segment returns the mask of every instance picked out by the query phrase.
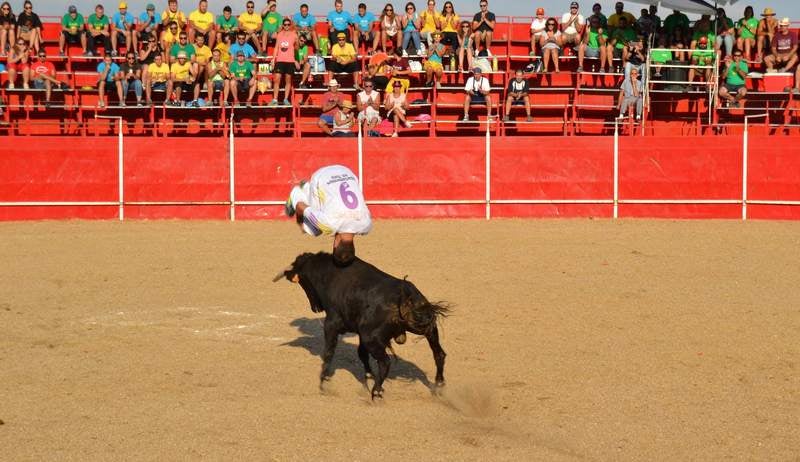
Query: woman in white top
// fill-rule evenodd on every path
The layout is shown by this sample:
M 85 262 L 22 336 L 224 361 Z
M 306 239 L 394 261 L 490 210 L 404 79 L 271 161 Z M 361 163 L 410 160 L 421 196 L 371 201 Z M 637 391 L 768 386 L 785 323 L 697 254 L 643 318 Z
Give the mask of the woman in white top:
M 539 41 L 543 32 L 544 32 L 547 20 L 544 9 L 540 7 L 536 11 L 536 15 L 532 22 L 530 27 L 531 31 L 531 55 L 536 55 L 536 48 Z
M 548 60 L 553 61 L 554 71 L 559 73 L 559 56 L 562 44 L 561 39 L 561 33 L 558 29 L 558 26 L 555 18 L 549 18 L 546 23 L 545 31 L 542 34 L 539 41 L 543 55 L 543 71 L 548 73 Z
M 332 134 L 335 137 L 346 137 L 357 136 L 352 130 L 354 123 L 354 116 L 352 112 L 353 104 L 349 101 L 343 101 L 341 108 L 334 116 Z
M 373 49 L 377 50 L 378 41 L 380 40 L 381 49 L 385 52 L 387 49 L 387 42 L 393 41 L 395 48 L 399 47 L 401 42 L 401 35 L 399 34 L 400 26 L 400 22 L 399 17 L 395 14 L 393 5 L 391 3 L 387 3 L 382 12 L 380 18 L 380 34 L 376 35 Z
M 411 124 L 406 120 L 406 114 L 409 107 L 406 94 L 403 90 L 403 84 L 399 81 L 395 81 L 392 85 L 392 92 L 386 96 L 385 105 L 387 112 L 387 119 L 391 116 L 394 122 L 394 131 L 391 137 L 397 137 L 399 125 L 402 122 L 406 128 L 410 128 Z

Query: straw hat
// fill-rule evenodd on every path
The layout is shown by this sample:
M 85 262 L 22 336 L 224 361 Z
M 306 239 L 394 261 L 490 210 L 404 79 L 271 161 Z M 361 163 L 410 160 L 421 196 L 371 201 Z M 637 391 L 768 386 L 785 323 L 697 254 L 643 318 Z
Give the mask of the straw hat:
M 768 7 L 765 7 L 761 15 L 762 16 L 774 16 L 775 14 L 774 10 L 772 8 Z

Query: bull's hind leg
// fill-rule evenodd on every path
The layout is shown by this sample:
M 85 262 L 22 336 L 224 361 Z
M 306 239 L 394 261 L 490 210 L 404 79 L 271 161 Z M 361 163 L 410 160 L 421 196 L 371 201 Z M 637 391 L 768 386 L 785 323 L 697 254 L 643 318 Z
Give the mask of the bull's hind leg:
M 430 333 L 426 337 L 431 348 L 436 365 L 436 373 L 435 382 L 436 386 L 444 386 L 444 381 L 443 372 L 446 354 L 440 344 L 439 339 L 438 329 L 435 325 Z
M 329 380 L 333 373 L 332 370 L 332 359 L 338 342 L 339 330 L 338 323 L 326 318 L 324 326 L 324 350 L 322 354 L 323 363 L 320 378 L 320 388 L 322 388 L 323 382 Z
M 369 353 L 361 339 L 359 339 L 358 354 L 359 358 L 364 366 L 365 372 L 365 379 L 374 378 L 372 373 L 371 368 L 369 361 Z
M 382 398 L 383 391 L 382 384 L 388 375 L 390 364 L 390 358 L 386 352 L 386 346 L 376 343 L 371 343 L 365 346 L 369 352 L 378 362 L 378 371 L 372 391 L 371 395 L 373 400 L 377 398 Z

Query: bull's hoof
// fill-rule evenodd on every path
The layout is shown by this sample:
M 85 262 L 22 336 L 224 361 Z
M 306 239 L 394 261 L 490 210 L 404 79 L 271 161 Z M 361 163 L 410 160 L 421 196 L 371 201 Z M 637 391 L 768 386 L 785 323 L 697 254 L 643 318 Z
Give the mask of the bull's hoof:
M 406 342 L 407 338 L 405 332 L 403 332 L 394 339 L 397 344 L 403 344 Z
M 445 382 L 442 378 L 442 380 L 436 380 L 435 383 L 435 388 L 441 388 L 445 386 Z
M 383 391 L 381 390 L 375 390 L 373 389 L 371 396 L 371 397 L 373 401 L 378 400 L 382 400 L 383 398 Z
M 370 372 L 366 372 L 365 377 L 365 381 L 368 380 L 374 380 L 374 375 Z

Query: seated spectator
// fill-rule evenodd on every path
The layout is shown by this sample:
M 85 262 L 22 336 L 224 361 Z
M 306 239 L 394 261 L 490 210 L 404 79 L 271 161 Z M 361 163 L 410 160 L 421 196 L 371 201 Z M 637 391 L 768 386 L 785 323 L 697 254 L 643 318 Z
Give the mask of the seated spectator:
M 476 50 L 480 48 L 482 43 L 487 50 L 491 45 L 493 38 L 493 34 L 496 24 L 496 15 L 488 10 L 488 0 L 480 0 L 479 4 L 480 12 L 475 14 L 472 21 L 473 39 Z
M 142 95 L 142 65 L 137 61 L 135 53 L 129 50 L 126 54 L 126 61 L 120 67 L 122 90 L 122 96 L 120 102 L 121 106 L 125 106 L 125 102 L 129 91 L 132 88 L 135 94 L 137 106 L 143 106 Z
M 118 4 L 119 11 L 112 16 L 111 27 L 111 32 L 110 36 L 112 48 L 112 56 L 117 56 L 118 52 L 118 46 L 124 43 L 129 50 L 136 50 L 137 45 L 133 37 L 134 22 L 135 18 L 127 10 L 127 3 L 123 1 Z
M 457 58 L 458 64 L 458 71 L 462 72 L 466 69 L 471 69 L 473 66 L 474 52 L 473 33 L 470 22 L 462 21 L 459 30 L 458 35 L 459 45 Z
M 227 105 L 229 92 L 228 81 L 230 74 L 227 63 L 223 62 L 220 50 L 216 49 L 212 53 L 212 57 L 207 68 L 207 101 L 212 102 L 214 101 L 213 97 L 216 91 L 220 93 L 220 97 L 218 101 L 219 106 Z
M 599 69 L 602 73 L 606 67 L 611 71 L 612 65 L 611 57 L 608 53 L 607 44 L 608 36 L 605 30 L 601 27 L 600 22 L 597 16 L 591 16 L 589 22 L 589 26 L 587 32 L 583 35 L 583 39 L 578 51 L 578 65 L 577 72 L 583 72 L 584 68 L 584 57 L 599 58 Z
M 17 24 L 16 39 L 21 38 L 27 42 L 29 49 L 36 53 L 40 50 L 42 43 L 41 33 L 43 25 L 38 15 L 33 10 L 32 3 L 28 0 L 23 3 L 23 11 L 17 18 Z
M 756 35 L 758 28 L 759 21 L 754 16 L 754 10 L 752 6 L 747 6 L 744 10 L 744 16 L 736 23 L 736 33 L 737 37 L 736 42 L 736 48 L 743 51 L 743 56 L 748 60 L 753 58 L 753 51 L 756 47 Z
M 14 89 L 17 74 L 21 74 L 23 81 L 23 88 L 28 90 L 29 86 L 30 74 L 31 51 L 26 40 L 18 38 L 15 46 L 11 48 L 7 61 L 8 85 L 8 89 Z
M 99 75 L 98 82 L 98 90 L 99 96 L 98 107 L 102 108 L 106 106 L 105 97 L 105 89 L 106 85 L 114 85 L 116 88 L 117 94 L 120 104 L 123 104 L 122 86 L 120 68 L 117 64 L 113 62 L 110 54 L 105 54 L 103 60 L 98 64 L 97 71 Z
M 691 53 L 690 57 L 692 66 L 708 66 L 708 68 L 700 70 L 704 77 L 703 80 L 707 83 L 710 79 L 715 57 L 714 51 L 709 49 L 708 41 L 707 37 L 703 36 L 697 41 L 697 47 Z M 688 72 L 688 78 L 689 82 L 693 82 L 696 74 L 696 69 L 692 67 Z
M 8 1 L 4 1 L 0 6 L 0 56 L 6 56 L 6 48 L 11 48 L 15 45 L 16 17 L 12 11 L 11 5 Z
M 232 57 L 230 53 L 230 47 L 228 43 L 227 42 L 227 38 L 222 41 L 218 41 L 212 51 L 216 50 L 221 53 L 221 59 L 227 66 L 233 61 Z
M 180 32 L 178 42 L 172 45 L 169 52 L 169 61 L 170 65 L 176 62 L 180 53 L 185 53 L 188 62 L 194 62 L 196 59 L 196 51 L 193 44 L 188 43 L 188 34 L 185 32 Z
M 545 9 L 540 7 L 536 11 L 536 15 L 533 19 L 530 27 L 531 45 L 531 54 L 532 56 L 537 54 L 537 47 L 543 34 L 544 34 L 548 18 L 545 17 Z
M 172 49 L 173 45 L 177 44 L 179 40 L 179 33 L 180 35 L 178 23 L 174 21 L 169 23 L 165 30 L 162 32 L 160 40 L 162 49 L 168 51 Z
M 674 37 L 677 29 L 679 30 L 681 35 L 684 39 L 689 36 L 690 28 L 690 22 L 687 16 L 678 10 L 673 10 L 673 13 L 667 16 L 664 21 L 664 31 L 668 37 Z M 683 46 L 687 45 L 685 42 Z
M 390 47 L 386 46 L 391 43 L 393 49 L 400 49 L 402 40 L 400 17 L 395 12 L 392 3 L 387 3 L 379 18 L 380 38 L 379 44 L 381 51 L 388 52 Z M 378 50 L 377 43 L 373 49 Z
M 682 28 L 675 28 L 670 36 L 670 47 L 674 49 L 686 49 L 686 36 L 685 36 Z M 683 62 L 687 60 L 687 52 L 683 51 L 675 51 L 674 54 L 675 60 Z
M 441 30 L 442 34 L 442 42 L 450 51 L 450 56 L 454 56 L 458 54 L 460 42 L 458 36 L 459 28 L 461 23 L 459 15 L 455 14 L 453 3 L 449 0 L 444 3 L 442 14 L 442 18 L 441 22 L 442 26 Z
M 559 72 L 559 59 L 562 43 L 561 41 L 562 35 L 558 28 L 555 18 L 548 18 L 545 29 L 540 38 L 540 45 L 543 55 L 543 72 L 549 72 L 548 63 L 552 62 L 555 72 Z
M 65 57 L 66 44 L 81 45 L 84 55 L 87 51 L 87 43 L 85 34 L 83 33 L 85 22 L 83 16 L 77 12 L 77 8 L 73 5 L 68 7 L 68 13 L 63 16 L 61 22 L 61 33 L 59 36 L 59 54 Z
M 407 100 L 407 93 L 403 90 L 403 86 L 401 82 L 396 79 L 392 84 L 392 91 L 386 95 L 385 104 L 387 112 L 387 119 L 391 117 L 394 123 L 394 129 L 392 137 L 398 137 L 398 129 L 401 123 L 407 128 L 411 128 L 411 124 L 407 120 L 406 115 L 409 108 L 409 104 Z
M 213 48 L 216 40 L 216 34 L 214 30 L 215 19 L 212 13 L 208 12 L 208 5 L 207 0 L 200 0 L 198 4 L 198 9 L 191 12 L 188 18 L 188 37 L 190 43 L 194 43 L 197 36 L 203 36 L 204 42 L 208 44 L 209 49 Z
M 775 13 L 772 8 L 766 7 L 762 12 L 757 31 L 756 61 L 761 62 L 764 57 L 764 52 L 771 49 L 772 40 L 776 32 L 778 23 L 777 19 L 775 17 Z
M 321 54 L 320 43 L 315 29 L 316 21 L 315 17 L 309 13 L 309 8 L 307 4 L 302 4 L 300 7 L 300 11 L 293 16 L 293 22 L 297 31 L 298 35 L 303 37 L 306 41 L 312 43 L 317 54 Z
M 375 48 L 376 41 L 376 36 L 373 29 L 377 18 L 372 13 L 367 11 L 367 7 L 365 3 L 360 3 L 356 14 L 352 17 L 354 30 L 353 39 L 354 48 L 358 51 L 360 44 L 364 44 L 366 51 L 370 54 Z
M 323 94 L 321 102 L 321 110 L 322 112 L 318 121 L 318 126 L 326 135 L 332 135 L 331 127 L 334 125 L 334 116 L 340 105 L 342 105 L 345 100 L 345 95 L 339 91 L 339 85 L 337 79 L 331 79 L 328 83 L 328 91 Z
M 654 66 L 654 72 L 653 76 L 656 78 L 660 78 L 662 76 L 661 72 L 663 65 L 664 65 L 673 60 L 673 53 L 668 49 L 667 38 L 664 34 L 660 34 L 658 38 L 657 48 L 650 51 L 651 62 Z
M 291 20 L 287 18 L 282 21 L 282 30 L 276 34 L 276 49 L 272 59 L 272 65 L 274 77 L 273 88 L 273 98 L 269 105 L 275 106 L 279 104 L 280 85 L 282 78 L 285 80 L 283 105 L 290 106 L 291 104 L 289 100 L 292 88 L 292 82 L 295 70 L 300 66 L 296 59 L 296 51 L 299 46 L 296 32 L 291 30 Z
M 173 105 L 178 106 L 182 105 L 183 92 L 193 92 L 196 80 L 196 66 L 190 61 L 188 56 L 185 51 L 178 52 L 176 61 L 170 65 L 170 79 L 167 84 L 167 98 L 173 100 Z
M 309 50 L 308 45 L 304 37 L 297 35 L 298 46 L 296 47 L 295 54 L 296 69 L 302 72 L 300 82 L 301 86 L 305 84 L 309 89 L 313 80 L 311 73 L 311 65 L 309 61 Z
M 524 78 L 524 74 L 522 70 L 517 70 L 515 73 L 515 79 L 511 80 L 507 89 L 507 95 L 504 119 L 504 121 L 510 121 L 510 113 L 513 105 L 523 104 L 526 112 L 526 121 L 531 122 L 532 120 L 530 106 L 530 101 L 529 92 L 530 90 L 528 81 Z
M 620 90 L 618 106 L 620 112 L 618 117 L 626 117 L 630 107 L 635 107 L 636 120 L 640 120 L 643 112 L 643 83 L 638 79 L 639 73 L 638 68 L 632 68 L 628 77 L 624 79 Z
M 726 15 L 724 8 L 718 8 L 716 17 L 714 23 L 716 24 L 715 51 L 721 51 L 724 45 L 725 56 L 729 56 L 732 55 L 735 38 L 734 22 Z
M 60 88 L 63 84 L 55 78 L 56 72 L 52 63 L 47 60 L 44 50 L 38 53 L 38 60 L 30 65 L 30 78 L 33 88 L 38 89 L 44 89 L 46 93 L 45 96 L 45 106 L 50 107 L 52 91 L 53 86 Z
M 593 14 L 587 20 L 588 23 L 591 19 L 593 17 L 597 18 L 601 27 L 605 30 L 608 30 L 608 21 L 606 16 L 602 12 L 602 7 L 599 3 L 595 3 L 592 8 Z
M 344 34 L 346 38 L 346 41 L 350 42 L 352 37 L 350 29 L 350 25 L 354 22 L 349 12 L 343 10 L 343 0 L 334 0 L 334 10 L 329 12 L 327 16 L 329 43 L 335 43 L 340 35 Z
M 241 52 L 242 52 L 246 60 L 253 60 L 257 58 L 257 54 L 255 48 L 246 42 L 247 38 L 247 34 L 244 32 L 237 32 L 236 42 L 230 45 L 229 50 L 230 55 L 233 57 L 237 56 Z
M 149 106 L 153 104 L 152 97 L 152 91 L 166 91 L 170 78 L 170 66 L 165 62 L 162 54 L 156 54 L 154 57 L 154 62 L 148 65 L 145 75 L 145 86 L 146 102 Z
M 231 7 L 226 5 L 223 9 L 223 14 L 218 16 L 216 20 L 216 43 L 226 43 L 231 44 L 237 40 L 238 22 L 236 18 L 232 16 L 232 11 Z
M 789 18 L 783 18 L 778 25 L 778 30 L 771 42 L 771 54 L 764 59 L 767 68 L 767 72 L 773 72 L 776 70 L 779 72 L 788 72 L 798 63 L 798 41 L 797 37 L 793 32 L 789 30 L 790 24 Z
M 487 108 L 487 114 L 491 116 L 491 101 L 490 92 L 491 88 L 488 78 L 482 76 L 482 71 L 478 66 L 472 70 L 473 74 L 467 81 L 465 86 L 466 96 L 465 96 L 463 121 L 469 121 L 469 111 L 471 104 L 485 104 Z
M 175 22 L 179 30 L 184 30 L 184 26 L 187 24 L 186 15 L 179 9 L 177 0 L 169 0 L 168 3 L 167 9 L 162 12 L 161 17 L 161 23 L 162 27 L 167 27 L 170 23 Z
M 262 26 L 261 43 L 262 47 L 261 52 L 266 55 L 268 52 L 268 46 L 280 31 L 284 21 L 282 15 L 277 12 L 277 4 L 275 0 L 269 0 L 269 1 L 261 12 L 262 20 L 263 18 Z
M 421 24 L 418 14 L 416 12 L 416 8 L 413 2 L 407 2 L 405 10 L 405 15 L 401 17 L 400 21 L 403 33 L 402 45 L 403 56 L 407 56 L 407 52 L 409 45 L 413 45 L 415 55 L 421 55 L 421 36 L 419 31 Z
M 157 37 L 157 28 L 159 23 L 156 18 L 155 13 L 155 6 L 151 3 L 147 3 L 145 12 L 141 13 L 137 19 L 134 29 L 135 44 L 144 44 L 152 36 Z
M 643 38 L 638 36 L 635 40 L 629 42 L 623 52 L 624 74 L 627 78 L 632 68 L 636 68 L 639 70 L 638 75 L 644 77 L 644 63 L 646 59 Z
M 370 80 L 365 79 L 363 83 L 364 89 L 356 95 L 356 104 L 358 112 L 358 121 L 362 124 L 363 132 L 371 135 L 381 121 L 380 112 L 381 100 L 381 96 L 374 88 L 374 83 Z
M 233 105 L 239 105 L 239 91 L 248 93 L 246 104 L 250 106 L 254 97 L 256 89 L 256 78 L 252 62 L 245 60 L 245 53 L 239 50 L 236 55 L 236 59 L 230 64 L 229 69 L 231 76 L 229 82 L 230 93 L 233 97 Z
M 613 31 L 606 51 L 614 58 L 623 60 L 623 67 L 626 62 L 629 52 L 628 47 L 628 43 L 636 40 L 637 38 L 635 31 L 628 23 L 627 19 L 624 17 L 620 17 L 618 21 L 618 25 Z
M 156 39 L 155 35 L 149 35 L 142 42 L 142 46 L 138 58 L 140 63 L 145 66 L 148 66 L 154 62 L 156 55 L 163 55 L 164 51 Z M 142 71 L 146 75 L 146 68 Z M 146 79 L 142 81 L 146 84 Z
M 424 69 L 426 73 L 426 85 L 439 87 L 443 73 L 443 63 L 442 61 L 445 48 L 441 41 L 441 33 L 437 31 L 433 33 L 433 42 L 430 46 L 427 52 L 427 59 L 424 66 Z
M 575 48 L 579 46 L 581 42 L 582 35 L 584 31 L 586 23 L 585 19 L 579 12 L 579 4 L 576 2 L 572 2 L 570 6 L 570 11 L 563 14 L 562 16 L 560 25 L 562 41 L 562 47 L 569 45 L 573 46 Z
M 246 11 L 239 15 L 238 22 L 239 31 L 245 34 L 247 42 L 251 44 L 255 50 L 261 50 L 260 37 L 263 22 L 260 14 L 254 12 L 255 5 L 253 1 L 249 0 L 246 4 Z
M 328 67 L 329 79 L 333 78 L 335 73 L 349 73 L 353 75 L 354 86 L 358 89 L 359 72 L 355 49 L 351 43 L 346 42 L 346 37 L 344 33 L 339 33 L 337 37 L 337 43 L 332 46 L 331 53 L 332 57 L 330 65 Z
M 745 83 L 747 74 L 749 71 L 747 64 L 742 60 L 742 52 L 739 50 L 735 50 L 732 58 L 729 56 L 725 58 L 725 64 L 722 76 L 725 80 L 723 85 L 719 89 L 719 96 L 726 101 L 726 103 L 734 107 L 738 107 L 741 100 L 746 96 L 747 92 Z
M 352 102 L 345 100 L 341 105 L 340 109 L 335 111 L 333 118 L 333 127 L 331 135 L 335 137 L 351 137 L 358 136 L 351 130 L 355 123 L 355 118 L 352 112 L 353 106 Z
M 420 35 L 422 40 L 427 43 L 428 48 L 433 42 L 433 33 L 442 29 L 442 16 L 435 8 L 436 4 L 435 0 L 427 0 L 427 8 L 421 12 L 419 16 L 420 20 Z
M 393 55 L 389 56 L 386 62 L 389 79 L 385 88 L 387 92 L 392 91 L 394 82 L 400 82 L 403 87 L 405 93 L 410 86 L 410 76 L 413 74 L 410 67 L 408 58 L 403 56 L 401 48 L 395 48 Z
M 624 6 L 623 2 L 619 1 L 615 3 L 615 13 L 608 17 L 607 22 L 607 26 L 612 34 L 617 29 L 622 28 L 621 20 L 624 18 L 626 27 L 632 27 L 636 20 L 636 18 L 630 13 L 624 10 Z
M 88 52 L 88 56 L 94 55 L 94 49 L 99 43 L 103 46 L 105 54 L 111 54 L 112 50 L 110 35 L 110 23 L 109 19 L 104 13 L 104 9 L 102 5 L 98 4 L 95 8 L 95 15 L 90 15 L 87 19 L 87 26 L 86 35 L 89 48 Z

